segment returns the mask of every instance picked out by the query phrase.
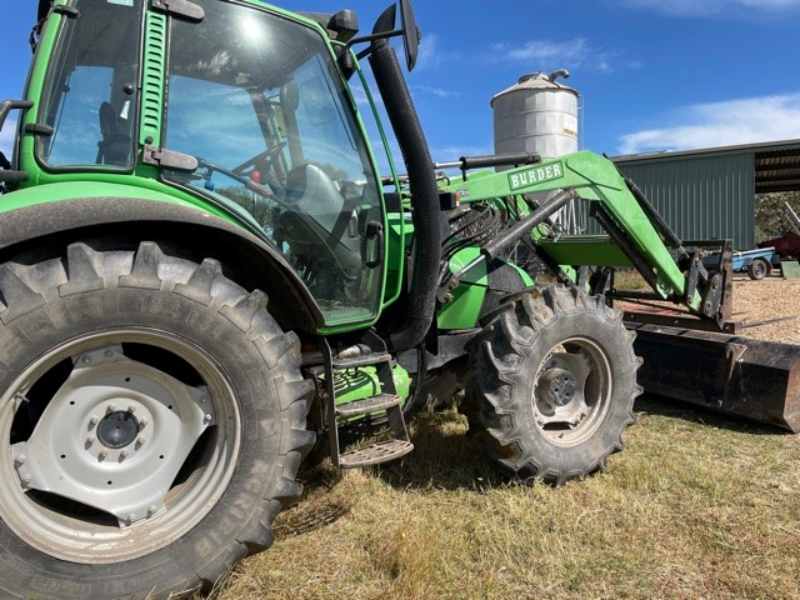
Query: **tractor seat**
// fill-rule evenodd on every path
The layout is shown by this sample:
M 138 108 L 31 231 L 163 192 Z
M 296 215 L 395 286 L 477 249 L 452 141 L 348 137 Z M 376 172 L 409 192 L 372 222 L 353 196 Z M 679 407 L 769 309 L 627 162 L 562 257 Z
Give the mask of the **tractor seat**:
M 131 138 L 129 134 L 120 132 L 119 123 L 114 107 L 108 102 L 103 102 L 99 109 L 100 130 L 103 139 L 98 142 L 98 151 L 96 164 L 100 164 L 120 166 L 126 166 L 130 165 Z

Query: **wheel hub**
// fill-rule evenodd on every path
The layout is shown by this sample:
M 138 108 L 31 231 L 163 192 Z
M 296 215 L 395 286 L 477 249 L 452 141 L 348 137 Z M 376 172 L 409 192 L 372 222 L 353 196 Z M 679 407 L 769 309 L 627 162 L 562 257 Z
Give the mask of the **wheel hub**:
M 215 423 L 215 412 L 206 387 L 192 387 L 151 366 L 127 358 L 119 347 L 109 347 L 82 354 L 76 362 L 71 374 L 52 399 L 28 441 L 13 446 L 14 466 L 23 490 L 36 490 L 52 493 L 107 512 L 118 518 L 121 526 L 126 527 L 165 511 L 165 497 L 190 452 L 205 430 Z
M 534 400 L 537 424 L 541 427 L 556 426 L 577 427 L 590 411 L 585 399 L 585 388 L 587 379 L 592 370 L 591 361 L 582 353 L 574 353 L 560 351 L 551 353 L 536 378 Z
M 556 407 L 562 407 L 567 405 L 574 399 L 576 391 L 576 381 L 574 376 L 569 371 L 558 368 L 552 368 L 545 372 L 541 378 L 541 382 L 543 393 L 547 402 Z
M 116 411 L 106 415 L 97 427 L 97 439 L 106 447 L 110 449 L 122 449 L 134 443 L 140 431 L 139 423 L 131 412 L 125 411 Z

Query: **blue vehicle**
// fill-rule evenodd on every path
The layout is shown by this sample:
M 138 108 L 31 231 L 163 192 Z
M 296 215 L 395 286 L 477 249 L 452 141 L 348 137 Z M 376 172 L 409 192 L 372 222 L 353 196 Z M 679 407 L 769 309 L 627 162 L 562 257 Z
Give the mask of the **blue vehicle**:
M 746 271 L 751 279 L 756 280 L 762 280 L 771 273 L 773 266 L 780 268 L 780 260 L 773 246 L 745 251 L 734 251 L 732 259 L 732 270 L 735 272 L 742 272 Z

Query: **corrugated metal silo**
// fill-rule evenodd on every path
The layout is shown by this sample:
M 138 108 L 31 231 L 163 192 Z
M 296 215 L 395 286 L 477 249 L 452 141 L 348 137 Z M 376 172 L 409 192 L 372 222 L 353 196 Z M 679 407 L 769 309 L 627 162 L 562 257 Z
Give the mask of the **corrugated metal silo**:
M 494 137 L 496 153 L 536 152 L 547 159 L 578 151 L 578 105 L 579 93 L 575 90 L 557 82 L 557 78 L 570 76 L 566 70 L 559 70 L 549 74 L 538 72 L 521 77 L 517 84 L 497 94 L 491 102 L 494 113 Z
M 527 152 L 537 153 L 544 158 L 554 158 L 578 151 L 579 122 L 578 118 L 579 100 L 580 95 L 577 91 L 556 81 L 560 77 L 569 78 L 569 71 L 562 69 L 548 74 L 541 72 L 534 73 L 521 77 L 518 83 L 496 95 L 491 102 L 494 113 L 494 141 L 496 154 Z M 570 233 L 578 232 L 574 202 L 552 216 L 551 220 L 559 224 Z M 535 194 L 537 202 L 546 201 L 553 193 Z

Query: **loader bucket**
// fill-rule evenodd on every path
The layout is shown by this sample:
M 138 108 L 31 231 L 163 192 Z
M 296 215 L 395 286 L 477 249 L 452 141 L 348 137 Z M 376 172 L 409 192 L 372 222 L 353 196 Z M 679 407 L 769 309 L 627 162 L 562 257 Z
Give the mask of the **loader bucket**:
M 639 382 L 647 392 L 664 397 L 688 402 L 729 414 L 780 427 L 795 433 L 800 432 L 800 346 L 772 342 L 742 337 L 735 335 L 627 322 L 627 327 L 637 333 L 634 347 L 636 354 L 645 360 L 638 373 Z

